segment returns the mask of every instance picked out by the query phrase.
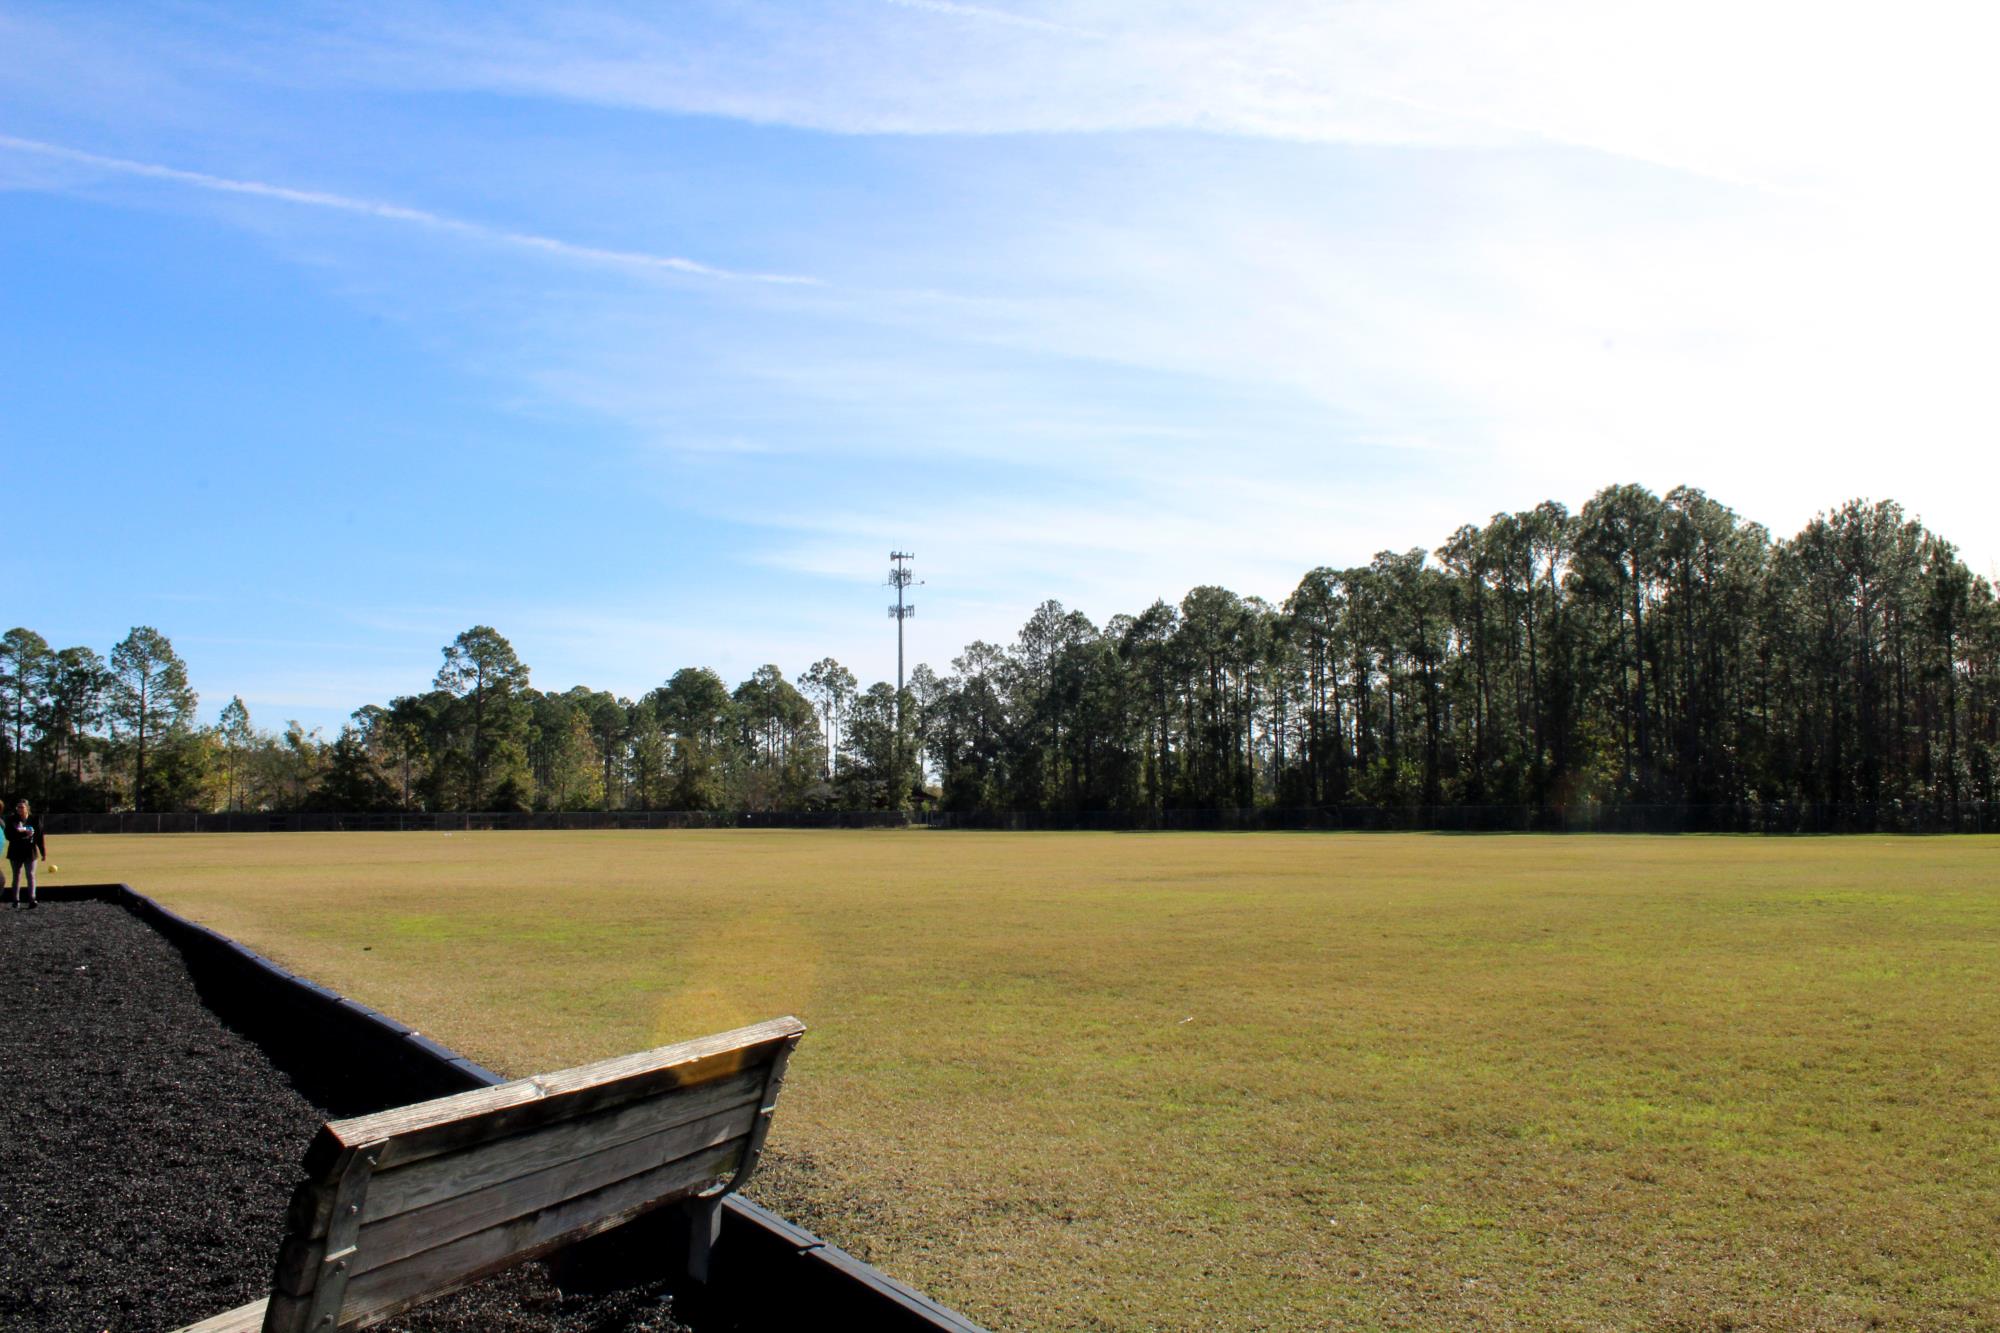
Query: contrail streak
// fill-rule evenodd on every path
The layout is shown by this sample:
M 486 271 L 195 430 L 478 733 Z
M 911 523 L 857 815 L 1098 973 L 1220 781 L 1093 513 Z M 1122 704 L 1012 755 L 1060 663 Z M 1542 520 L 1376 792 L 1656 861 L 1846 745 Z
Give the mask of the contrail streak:
M 295 205 L 333 210 L 550 254 L 573 260 L 657 272 L 663 271 L 722 280 L 819 287 L 820 280 L 814 277 L 729 270 L 681 257 L 581 245 L 544 235 L 509 230 L 391 203 L 221 176 L 134 160 L 106 156 L 50 143 L 0 134 L 0 147 L 66 161 L 126 175 L 171 182 L 209 191 L 268 199 Z

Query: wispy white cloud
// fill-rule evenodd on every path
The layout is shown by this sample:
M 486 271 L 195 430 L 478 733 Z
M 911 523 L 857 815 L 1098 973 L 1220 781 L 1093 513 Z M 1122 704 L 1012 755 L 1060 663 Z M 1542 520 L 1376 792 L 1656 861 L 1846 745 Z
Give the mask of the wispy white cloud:
M 985 6 L 963 3 L 953 0 L 883 0 L 887 4 L 902 8 L 1070 36 L 1099 40 L 1105 38 L 1102 33 L 1060 22 Z
M 645 272 L 666 273 L 713 279 L 796 286 L 822 286 L 817 278 L 798 275 L 734 271 L 681 257 L 582 245 L 550 236 L 486 225 L 398 204 L 225 176 L 99 154 L 57 144 L 0 134 L 0 147 L 122 175 L 162 181 L 202 190 L 271 200 L 304 207 L 326 209 L 532 251 L 565 260 Z
M 1330 7 L 1257 0 L 1221 6 L 1165 0 L 1112 0 L 1040 7 L 1034 15 L 956 0 L 835 3 L 809 11 L 690 3 L 669 17 L 602 1 L 543 17 L 501 7 L 475 14 L 415 1 L 388 12 L 361 9 L 324 58 L 338 74 L 417 86 L 487 87 L 644 108 L 728 116 L 847 133 L 1095 132 L 1178 128 L 1303 142 L 1454 147 L 1563 143 L 1761 188 L 1853 189 L 1872 179 L 1908 179 L 1977 146 L 1996 99 L 1980 63 L 1997 21 L 1961 4 L 1911 4 L 1890 24 L 1870 10 L 1786 0 L 1752 6 L 1709 0 L 1676 5 L 1535 3 L 1495 6 L 1475 0 L 1367 0 Z
M 544 682 L 643 687 L 672 666 L 705 661 L 734 676 L 771 657 L 790 668 L 829 651 L 876 675 L 895 660 L 872 581 L 891 542 L 916 547 L 926 576 L 920 654 L 941 665 L 970 637 L 1006 639 L 1043 595 L 1107 616 L 1208 581 L 1280 598 L 1307 566 L 1443 541 L 1455 525 L 1552 496 L 1576 504 L 1607 482 L 1694 483 L 1780 532 L 1856 492 L 1898 496 L 1992 565 L 1986 498 L 2000 482 L 2000 417 L 1985 386 L 2000 349 L 1995 187 L 1977 166 L 2000 110 L 1978 15 L 1913 5 L 1894 21 L 1824 6 L 1412 3 L 1098 3 L 1016 10 L 949 0 L 829 0 L 825 5 L 443 6 L 358 2 L 241 60 L 325 97 L 427 93 L 388 154 L 406 182 L 443 154 L 436 124 L 468 92 L 511 99 L 449 131 L 474 147 L 549 113 L 544 156 L 510 157 L 522 203 L 496 208 L 484 180 L 416 194 L 443 212 L 374 201 L 417 191 L 373 182 L 333 195 L 250 178 L 300 175 L 325 142 L 269 97 L 268 140 L 237 156 L 193 150 L 180 128 L 126 157 L 94 156 L 52 142 L 146 143 L 80 129 L 0 142 L 70 166 L 463 237 L 480 264 L 374 283 L 427 338 L 533 408 L 537 424 L 609 423 L 625 448 L 589 521 L 640 492 L 624 523 L 659 535 L 660 586 L 563 607 L 512 601 L 506 584 L 468 590 L 460 607 L 376 609 L 413 647 L 406 689 L 422 685 L 444 637 L 477 620 L 511 633 Z M 787 281 L 653 252 L 683 247 L 830 279 L 773 309 L 690 312 L 646 280 L 553 285 L 537 253 L 628 275 Z M 556 187 L 580 146 L 608 184 L 584 200 Z M 646 230 L 685 190 L 701 201 L 685 234 Z M 343 280 L 394 260 L 332 238 Z M 768 585 L 733 608 L 702 600 L 744 573 Z M 194 156 L 234 175 L 155 165 Z M 460 219 L 523 218 L 520 231 Z

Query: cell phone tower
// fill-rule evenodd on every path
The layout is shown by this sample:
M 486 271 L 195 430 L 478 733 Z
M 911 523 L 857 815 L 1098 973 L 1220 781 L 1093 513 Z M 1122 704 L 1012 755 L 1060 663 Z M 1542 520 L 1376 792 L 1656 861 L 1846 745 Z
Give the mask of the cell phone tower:
M 905 602 L 905 590 L 912 585 L 922 586 L 905 564 L 915 558 L 912 552 L 891 551 L 892 567 L 887 585 L 897 590 L 897 603 L 888 608 L 888 615 L 897 622 L 898 666 L 895 705 L 895 729 L 891 760 L 900 776 L 900 749 L 902 734 L 902 712 L 905 681 L 904 652 L 904 622 L 915 614 L 916 606 Z
M 897 603 L 888 608 L 888 615 L 897 622 L 898 657 L 897 693 L 899 701 L 904 687 L 904 637 L 903 622 L 916 614 L 915 604 L 905 604 L 905 589 L 911 586 L 923 586 L 906 566 L 906 562 L 914 560 L 913 553 L 892 551 L 890 557 L 893 563 L 887 585 L 897 590 Z

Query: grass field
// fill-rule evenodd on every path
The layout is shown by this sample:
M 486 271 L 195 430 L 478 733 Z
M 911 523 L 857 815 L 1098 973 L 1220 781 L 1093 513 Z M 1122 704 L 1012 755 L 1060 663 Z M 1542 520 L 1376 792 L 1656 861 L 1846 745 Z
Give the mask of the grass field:
M 64 881 L 122 880 L 498 1068 L 523 1074 L 794 1011 L 811 1026 L 788 1083 L 760 1196 L 799 1221 L 995 1328 L 1953 1329 L 2000 1326 L 2000 839 L 1808 840 L 1272 835 L 992 835 L 921 832 L 609 832 L 68 838 L 55 845 Z

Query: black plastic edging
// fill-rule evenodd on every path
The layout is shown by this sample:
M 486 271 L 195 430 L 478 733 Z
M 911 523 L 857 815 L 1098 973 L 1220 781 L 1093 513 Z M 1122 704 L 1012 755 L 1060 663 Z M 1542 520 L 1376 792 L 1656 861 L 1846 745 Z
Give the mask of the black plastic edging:
M 943 1333 L 986 1333 L 982 1326 L 889 1277 L 881 1271 L 737 1194 L 730 1194 L 723 1202 L 723 1237 L 717 1248 L 734 1243 L 745 1268 L 752 1262 L 751 1253 L 768 1254 L 771 1272 L 784 1272 L 804 1290 L 795 1290 L 790 1300 L 818 1313 L 846 1312 L 856 1322 L 850 1326 L 879 1330 L 937 1330 Z
M 123 884 L 66 886 L 43 895 L 50 898 L 91 898 L 118 903 L 155 929 L 181 952 L 204 1002 L 225 1021 L 263 1046 L 306 1095 L 338 1117 L 359 1114 L 501 1082 L 500 1076 L 458 1056 L 400 1022 L 290 972 L 214 929 L 193 922 Z
M 49 901 L 92 899 L 117 903 L 147 922 L 182 952 L 205 1002 L 274 1055 L 298 1054 L 301 1031 L 308 1034 L 316 1059 L 280 1061 L 302 1090 L 338 1114 L 357 1114 L 504 1082 L 504 1078 L 401 1022 L 288 971 L 219 932 L 189 920 L 122 883 L 45 886 L 41 892 Z M 895 1333 L 987 1333 L 978 1325 L 759 1205 L 733 1194 L 724 1199 L 722 1234 L 717 1246 L 718 1282 L 740 1289 L 764 1316 L 811 1319 Z

